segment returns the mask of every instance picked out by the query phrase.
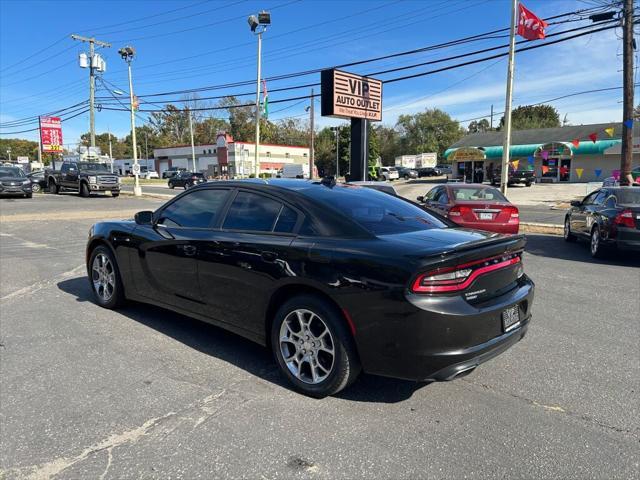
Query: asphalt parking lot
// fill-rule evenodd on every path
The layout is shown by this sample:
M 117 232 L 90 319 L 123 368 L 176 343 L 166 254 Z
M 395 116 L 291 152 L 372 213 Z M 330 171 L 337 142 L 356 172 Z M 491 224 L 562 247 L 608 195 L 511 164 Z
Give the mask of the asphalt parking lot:
M 84 247 L 90 225 L 101 218 L 129 218 L 136 210 L 155 209 L 163 200 L 101 197 L 82 199 L 74 195 L 35 195 L 33 199 L 0 199 L 0 478 L 281 478 L 454 478 L 638 478 L 640 467 L 640 360 L 638 310 L 640 303 L 640 260 L 618 256 L 592 261 L 585 244 L 565 244 L 559 236 L 529 235 L 524 268 L 537 284 L 533 321 L 526 339 L 466 377 L 451 382 L 420 384 L 364 375 L 351 388 L 334 397 L 316 401 L 290 391 L 280 377 L 269 351 L 217 328 L 153 307 L 133 303 L 117 313 L 94 305 L 84 269 Z

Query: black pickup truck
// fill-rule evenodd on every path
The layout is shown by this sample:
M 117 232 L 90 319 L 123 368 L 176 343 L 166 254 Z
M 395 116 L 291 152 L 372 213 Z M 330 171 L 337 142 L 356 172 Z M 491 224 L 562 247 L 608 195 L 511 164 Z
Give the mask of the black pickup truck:
M 529 187 L 536 182 L 535 172 L 531 170 L 515 170 L 509 169 L 508 185 L 520 184 L 524 184 Z M 500 184 L 501 174 L 501 169 L 499 168 L 495 170 L 493 177 L 490 180 L 492 185 L 496 186 L 496 185 Z
M 120 184 L 119 177 L 115 174 L 111 173 L 105 164 L 89 162 L 64 162 L 61 166 L 60 170 L 50 170 L 46 172 L 47 186 L 50 193 L 59 193 L 62 191 L 74 191 L 79 193 L 83 197 L 87 197 L 93 192 L 110 192 L 113 197 L 119 196 L 120 192 Z

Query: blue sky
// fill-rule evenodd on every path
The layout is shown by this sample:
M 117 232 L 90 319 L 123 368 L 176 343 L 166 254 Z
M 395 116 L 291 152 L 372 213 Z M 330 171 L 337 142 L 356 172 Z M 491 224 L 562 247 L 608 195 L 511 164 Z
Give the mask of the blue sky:
M 139 53 L 133 64 L 135 93 L 141 95 L 255 79 L 256 43 L 245 17 L 262 9 L 271 10 L 273 24 L 263 36 L 263 76 L 271 76 L 329 66 L 431 45 L 504 27 L 509 25 L 509 0 L 272 0 L 52 1 L 0 0 L 0 123 L 30 117 L 72 105 L 88 98 L 88 72 L 77 65 L 77 57 L 88 45 L 70 40 L 70 33 L 93 36 L 114 46 L 99 50 L 109 65 L 103 79 L 123 90 L 127 90 L 126 64 L 117 55 L 118 48 L 131 43 Z M 532 103 L 584 90 L 622 86 L 620 29 L 603 32 L 517 55 L 513 105 Z M 383 123 L 393 125 L 399 115 L 438 106 L 460 121 L 489 114 L 492 103 L 497 113 L 503 110 L 507 59 L 499 59 L 441 73 L 385 85 Z M 571 124 L 621 121 L 621 91 L 572 97 L 552 103 Z M 355 73 L 368 73 L 426 61 L 505 43 L 505 39 L 493 39 L 348 68 Z M 604 0 L 527 0 L 524 5 L 542 17 L 598 6 Z M 96 113 L 96 128 L 99 133 L 108 129 L 121 138 L 130 130 L 128 112 L 101 111 Z M 63 123 L 64 144 L 73 144 L 88 127 L 88 113 Z M 272 120 L 289 116 L 304 118 L 305 101 L 271 105 Z M 268 83 L 270 89 L 319 81 L 319 74 Z M 242 86 L 201 94 L 201 96 L 251 92 L 253 87 Z M 309 93 L 307 89 L 270 93 L 270 101 Z M 425 66 L 380 76 L 382 80 L 435 68 Z M 549 27 L 549 33 L 579 26 L 580 22 Z M 336 120 L 318 117 L 319 126 L 336 124 Z M 32 128 L 36 125 L 0 129 L 3 133 Z M 37 131 L 10 136 L 35 139 Z M 97 95 L 109 95 L 102 87 Z M 156 108 L 143 102 L 141 108 Z M 251 102 L 251 96 L 241 98 Z

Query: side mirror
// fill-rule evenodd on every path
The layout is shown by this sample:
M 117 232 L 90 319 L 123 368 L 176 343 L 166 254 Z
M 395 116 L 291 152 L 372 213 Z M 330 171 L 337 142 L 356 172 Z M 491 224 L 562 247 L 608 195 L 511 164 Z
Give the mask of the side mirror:
M 152 225 L 153 223 L 153 212 L 151 211 L 143 211 L 136 213 L 134 217 L 137 225 Z
M 570 203 L 571 206 L 575 207 L 579 207 L 583 204 L 582 203 L 580 200 L 572 200 Z
M 420 203 L 424 203 L 424 196 L 419 196 L 415 199 Z

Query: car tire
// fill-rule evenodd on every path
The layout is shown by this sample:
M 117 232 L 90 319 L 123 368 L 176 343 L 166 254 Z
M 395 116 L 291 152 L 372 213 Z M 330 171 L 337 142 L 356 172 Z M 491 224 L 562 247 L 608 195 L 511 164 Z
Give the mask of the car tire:
M 173 183 L 172 182 L 168 182 L 168 185 L 170 189 L 174 189 L 175 187 Z
M 88 185 L 86 182 L 81 182 L 80 185 L 80 189 L 79 193 L 81 197 L 86 198 L 90 196 L 90 193 Z
M 531 182 L 527 182 L 525 183 L 526 187 L 531 187 L 532 183 Z
M 408 177 L 410 176 L 405 174 L 404 176 L 404 180 L 409 180 L 410 177 Z
M 59 186 L 54 182 L 52 181 L 50 181 L 48 185 L 48 189 L 49 193 L 55 194 L 59 194 L 60 190 Z
M 39 193 L 41 190 L 41 185 L 40 187 L 39 183 L 33 183 L 32 186 L 32 193 Z
M 300 295 L 292 298 L 283 304 L 275 315 L 271 330 L 271 343 L 276 361 L 284 377 L 301 393 L 316 398 L 322 398 L 339 392 L 354 382 L 361 370 L 360 362 L 356 350 L 354 341 L 340 312 L 334 305 L 319 297 L 312 295 Z M 285 358 L 295 360 L 297 365 L 292 360 L 288 364 Z
M 602 240 L 600 234 L 599 227 L 596 223 L 592 229 L 590 239 L 590 253 L 593 258 L 602 258 L 604 255 L 604 248 L 602 244 Z
M 185 182 L 184 187 L 183 185 L 184 190 L 187 190 L 189 188 L 189 184 Z
M 120 193 L 113 193 L 110 195 L 114 198 L 118 198 L 120 195 Z
M 570 219 L 571 218 L 567 217 L 565 219 L 563 233 L 563 237 L 566 242 L 574 242 L 576 241 L 576 237 L 572 232 L 571 234 Z
M 115 309 L 124 304 L 125 297 L 122 283 L 117 263 L 113 254 L 107 246 L 103 245 L 99 245 L 92 251 L 88 267 L 88 278 L 92 292 L 96 301 L 101 307 L 109 309 Z

